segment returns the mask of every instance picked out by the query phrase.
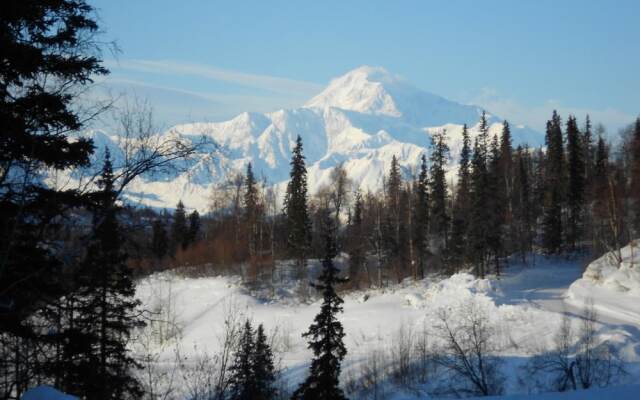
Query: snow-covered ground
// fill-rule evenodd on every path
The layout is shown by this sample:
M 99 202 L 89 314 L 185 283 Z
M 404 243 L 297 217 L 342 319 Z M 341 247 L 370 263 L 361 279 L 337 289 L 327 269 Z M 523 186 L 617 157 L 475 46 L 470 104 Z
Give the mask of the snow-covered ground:
M 574 305 L 582 304 L 590 298 L 594 298 L 594 305 L 599 312 L 613 322 L 624 323 L 640 327 L 640 240 L 636 240 L 617 252 L 611 252 L 596 260 L 589 265 L 582 278 L 574 282 L 567 292 L 567 303 Z
M 372 352 L 392 346 L 401 329 L 429 333 L 431 328 L 438 323 L 442 310 L 455 316 L 455 309 L 472 302 L 485 312 L 496 330 L 497 346 L 503 359 L 503 372 L 506 378 L 505 391 L 508 395 L 526 394 L 529 388 L 522 384 L 522 367 L 531 355 L 551 344 L 564 315 L 569 315 L 574 326 L 579 327 L 582 309 L 592 301 L 600 317 L 596 328 L 598 341 L 607 341 L 619 349 L 629 373 L 624 383 L 634 384 L 640 381 L 640 308 L 639 304 L 640 268 L 631 263 L 630 248 L 621 251 L 625 261 L 620 269 L 611 267 L 611 258 L 603 258 L 590 265 L 582 277 L 585 261 L 536 256 L 534 264 L 524 265 L 514 260 L 502 276 L 477 279 L 465 272 L 443 279 L 433 276 L 417 282 L 409 281 L 384 289 L 373 289 L 345 294 L 344 314 L 339 317 L 345 326 L 348 354 L 344 362 L 343 377 L 351 376 L 359 371 L 360 364 L 369 362 Z M 276 332 L 286 380 L 293 387 L 306 375 L 310 354 L 301 335 L 308 327 L 319 309 L 319 300 L 298 301 L 297 288 L 278 283 L 275 296 L 267 298 L 245 288 L 237 277 L 184 278 L 174 274 L 162 273 L 147 278 L 138 283 L 138 296 L 148 309 L 157 311 L 159 318 L 168 319 L 178 327 L 176 338 L 168 341 L 162 346 L 151 346 L 151 350 L 157 352 L 157 364 L 169 369 L 175 368 L 178 353 L 183 360 L 194 360 L 203 354 L 218 352 L 224 328 L 224 318 L 230 314 L 238 319 L 250 318 L 256 323 L 263 323 L 268 331 Z M 411 393 L 397 392 L 395 399 L 414 398 L 425 395 L 418 390 Z M 557 399 L 588 398 L 574 394 L 563 397 L 543 397 Z M 616 389 L 621 393 L 640 393 L 636 388 Z M 626 284 L 629 290 L 619 287 Z

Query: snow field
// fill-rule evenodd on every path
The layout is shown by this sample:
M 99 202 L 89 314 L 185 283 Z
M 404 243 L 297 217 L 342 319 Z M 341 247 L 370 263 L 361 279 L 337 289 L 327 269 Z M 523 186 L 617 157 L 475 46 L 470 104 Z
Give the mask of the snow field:
M 344 294 L 344 312 L 340 317 L 345 329 L 348 354 L 343 365 L 343 378 L 357 376 L 363 365 L 371 362 L 371 356 L 380 351 L 388 352 L 396 343 L 402 330 L 412 332 L 417 341 L 425 331 L 429 345 L 438 346 L 440 339 L 432 328 L 442 322 L 441 315 L 446 315 L 453 324 L 460 323 L 469 304 L 486 316 L 495 332 L 495 346 L 501 358 L 506 394 L 526 393 L 529 388 L 523 387 L 521 366 L 533 355 L 549 348 L 565 314 L 569 315 L 575 331 L 579 330 L 581 309 L 592 300 L 602 321 L 597 326 L 597 340 L 613 342 L 629 366 L 629 383 L 637 382 L 640 375 L 640 331 L 638 323 L 640 315 L 633 290 L 615 290 L 616 286 L 596 284 L 591 277 L 596 270 L 605 275 L 596 282 L 619 279 L 614 277 L 636 273 L 613 270 L 600 260 L 592 263 L 580 280 L 582 262 L 578 260 L 549 259 L 538 256 L 535 266 L 526 266 L 515 263 L 499 278 L 478 279 L 467 273 L 459 273 L 444 279 L 432 276 L 418 282 L 408 281 L 383 289 L 373 289 Z M 277 295 L 271 298 L 245 288 L 238 277 L 185 278 L 171 273 L 161 273 L 144 279 L 138 285 L 138 296 L 145 306 L 176 326 L 175 337 L 152 349 L 158 353 L 158 362 L 165 368 L 176 368 L 176 348 L 181 357 L 192 360 L 206 353 L 214 353 L 220 350 L 220 338 L 224 331 L 224 321 L 230 314 L 238 320 L 249 318 L 256 324 L 263 323 L 267 331 L 275 334 L 285 378 L 291 388 L 304 378 L 311 355 L 301 334 L 306 331 L 319 309 L 319 300 L 300 301 L 296 295 L 301 289 L 285 281 L 273 291 Z M 423 397 L 425 392 L 417 390 L 409 393 L 398 392 L 395 399 Z M 585 279 L 593 286 L 584 292 Z

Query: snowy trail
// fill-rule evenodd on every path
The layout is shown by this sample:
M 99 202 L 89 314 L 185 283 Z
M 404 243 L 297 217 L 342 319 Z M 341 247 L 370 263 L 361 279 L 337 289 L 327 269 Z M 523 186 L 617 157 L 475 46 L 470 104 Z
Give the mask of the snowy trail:
M 584 293 L 584 297 L 577 299 L 568 298 L 567 293 L 571 285 L 576 281 L 581 278 L 586 266 L 586 261 L 581 259 L 568 259 L 564 258 L 536 256 L 536 265 L 528 266 L 517 264 L 510 266 L 500 278 L 496 280 L 497 293 L 493 297 L 497 304 L 523 305 L 527 304 L 543 310 L 558 313 L 567 313 L 572 316 L 578 316 L 582 312 L 585 300 L 592 298 L 601 322 L 606 324 L 619 325 L 631 324 L 640 325 L 640 307 L 630 307 L 627 301 L 612 297 L 606 290 L 591 287 Z
M 515 263 L 507 269 L 500 278 L 496 280 L 497 292 L 493 297 L 496 304 L 527 305 L 542 310 L 557 313 L 567 313 L 573 316 L 579 315 L 582 310 L 581 306 L 566 302 L 565 294 L 572 283 L 582 276 L 585 262 L 581 260 L 572 260 L 556 257 L 547 257 L 536 255 L 532 265 L 528 266 L 521 263 Z M 601 315 L 609 323 L 622 323 L 609 315 Z

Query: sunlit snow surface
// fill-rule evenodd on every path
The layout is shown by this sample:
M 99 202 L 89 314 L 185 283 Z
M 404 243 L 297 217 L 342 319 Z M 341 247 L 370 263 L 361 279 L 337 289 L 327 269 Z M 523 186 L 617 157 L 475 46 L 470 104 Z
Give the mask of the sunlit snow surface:
M 504 361 L 503 368 L 507 378 L 506 394 L 526 393 L 528 389 L 518 383 L 519 369 L 537 349 L 550 345 L 564 314 L 568 315 L 578 331 L 581 312 L 587 299 L 578 297 L 575 285 L 581 284 L 584 261 L 535 256 L 526 267 L 514 259 L 500 278 L 477 279 L 466 273 L 459 273 L 445 279 L 432 276 L 418 282 L 407 281 L 387 288 L 353 292 L 345 295 L 344 313 L 339 317 L 345 326 L 348 354 L 344 362 L 343 377 L 351 368 L 354 372 L 373 350 L 388 349 L 401 324 L 417 333 L 438 323 L 438 310 L 447 309 L 454 315 L 456 309 L 472 299 L 484 310 L 497 328 Z M 247 290 L 236 277 L 183 278 L 164 273 L 145 279 L 138 284 L 138 297 L 152 310 L 170 298 L 177 324 L 182 328 L 179 345 L 181 355 L 192 358 L 207 351 L 214 352 L 218 349 L 225 311 L 232 303 L 236 308 L 235 314 L 241 313 L 257 323 L 263 323 L 269 331 L 276 329 L 285 334 L 290 343 L 282 361 L 287 380 L 293 386 L 305 376 L 311 355 L 301 335 L 308 327 L 319 309 L 319 301 L 301 302 L 296 294 L 300 288 L 287 281 L 277 282 L 274 293 Z M 598 340 L 607 340 L 620 350 L 630 372 L 626 384 L 637 383 L 640 376 L 640 310 L 636 297 L 628 291 L 589 288 L 587 292 L 599 312 L 601 322 L 597 327 Z M 175 362 L 175 345 L 161 348 L 161 363 L 166 366 Z M 398 393 L 396 399 L 415 398 L 413 393 Z M 623 393 L 635 389 L 618 389 Z M 569 399 L 591 397 L 565 397 Z

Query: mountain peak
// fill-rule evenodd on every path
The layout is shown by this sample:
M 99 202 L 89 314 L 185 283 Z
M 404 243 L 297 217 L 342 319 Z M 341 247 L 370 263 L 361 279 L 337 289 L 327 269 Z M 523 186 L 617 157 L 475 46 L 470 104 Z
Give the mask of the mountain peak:
M 362 81 L 373 82 L 386 83 L 388 84 L 397 82 L 401 80 L 397 75 L 392 74 L 384 68 L 379 66 L 373 66 L 363 65 L 348 72 L 339 77 L 334 79 L 334 81 L 341 81 L 364 82 Z
M 403 113 L 397 108 L 393 96 L 387 91 L 387 86 L 400 84 L 400 78 L 391 74 L 382 67 L 361 66 L 331 81 L 329 85 L 319 94 L 306 103 L 304 107 L 319 108 L 325 108 L 332 107 L 369 114 L 384 115 L 399 117 Z
M 438 126 L 448 123 L 453 123 L 473 125 L 478 119 L 481 111 L 478 107 L 460 104 L 423 90 L 414 86 L 400 76 L 390 73 L 385 68 L 365 65 L 352 70 L 341 76 L 332 80 L 322 92 L 307 102 L 304 107 L 325 109 L 331 107 L 365 114 L 396 118 L 401 118 L 412 123 L 423 126 Z

